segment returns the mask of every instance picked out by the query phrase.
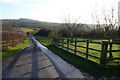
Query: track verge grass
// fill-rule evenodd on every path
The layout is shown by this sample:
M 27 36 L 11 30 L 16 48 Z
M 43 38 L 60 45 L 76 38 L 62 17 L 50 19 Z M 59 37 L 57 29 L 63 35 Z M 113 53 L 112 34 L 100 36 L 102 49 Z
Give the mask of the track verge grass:
M 116 79 L 120 78 L 120 65 L 106 66 L 102 66 L 99 64 L 93 62 L 89 60 L 87 60 L 79 56 L 73 54 L 64 50 L 53 45 L 50 45 L 47 43 L 44 42 L 50 39 L 48 38 L 42 39 L 37 37 L 37 40 L 43 44 L 45 46 L 51 51 L 55 54 L 57 55 L 69 63 L 73 65 L 77 68 L 81 70 L 89 73 L 95 77 L 95 78 L 100 79 Z
M 0 51 L 0 56 L 5 57 L 9 56 L 16 53 L 18 51 L 24 48 L 28 45 L 29 41 L 28 38 L 25 38 L 23 43 L 22 44 L 18 44 L 14 47 L 11 47 L 1 52 Z

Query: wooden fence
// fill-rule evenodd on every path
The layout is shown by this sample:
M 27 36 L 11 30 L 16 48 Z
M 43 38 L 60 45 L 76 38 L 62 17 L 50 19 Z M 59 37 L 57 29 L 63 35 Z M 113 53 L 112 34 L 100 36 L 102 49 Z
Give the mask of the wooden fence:
M 13 47 L 17 45 L 15 44 L 22 43 L 23 43 L 24 36 L 23 33 L 16 32 L 4 31 L 2 33 L 2 50 L 4 50 L 10 47 Z
M 76 53 L 84 54 L 86 59 L 88 59 L 89 56 L 94 58 L 100 60 L 100 64 L 104 65 L 107 63 L 105 62 L 112 59 L 113 60 L 120 60 L 120 56 L 118 57 L 114 57 L 111 55 L 116 54 L 116 52 L 120 54 L 120 42 L 107 42 L 109 41 L 95 42 L 94 40 L 94 42 L 87 40 L 73 40 L 72 44 L 69 38 L 67 39 L 60 39 L 59 41 L 55 41 L 54 39 L 51 40 L 51 44 L 55 45 L 60 48 L 67 50 L 69 53 L 69 51 L 73 51 L 73 52 L 76 56 Z M 89 45 L 92 44 L 97 44 L 101 46 L 101 48 L 99 49 L 91 48 Z M 100 53 L 100 56 L 99 57 L 91 54 L 90 51 L 91 50 L 96 51 L 96 54 Z M 113 45 L 117 45 L 116 44 L 118 45 L 118 49 L 116 50 L 113 49 Z M 80 43 L 81 43 L 84 42 L 85 44 L 85 46 L 77 45 Z M 86 50 L 84 52 L 80 51 L 79 48 L 83 48 Z M 110 56 L 108 58 L 107 55 L 109 52 Z M 71 45 L 73 48 L 70 48 Z
M 20 40 L 18 39 L 16 40 L 14 40 L 2 41 L 2 48 L 3 50 L 9 48 L 10 47 L 14 47 L 16 44 L 24 42 L 23 41 L 21 38 Z

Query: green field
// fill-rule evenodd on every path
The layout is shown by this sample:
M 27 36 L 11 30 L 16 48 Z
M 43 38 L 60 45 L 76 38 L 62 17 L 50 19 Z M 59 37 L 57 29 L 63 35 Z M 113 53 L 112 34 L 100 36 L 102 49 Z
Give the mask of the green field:
M 33 28 L 24 27 L 20 27 L 20 30 L 26 33 L 27 32 L 33 32 L 34 31 Z
M 69 63 L 73 65 L 77 68 L 79 69 L 87 72 L 94 76 L 95 78 L 99 79 L 103 80 L 101 79 L 106 79 L 111 80 L 113 78 L 118 78 L 120 77 L 119 73 L 120 75 L 120 65 L 102 66 L 100 65 L 95 63 L 95 62 L 90 61 L 92 60 L 86 60 L 85 58 L 81 57 L 80 53 L 79 56 L 77 56 L 71 53 L 67 52 L 67 51 L 52 45 L 48 45 L 50 44 L 47 42 L 51 40 L 47 37 L 41 37 L 43 38 L 39 37 L 36 37 L 36 39 L 48 48 L 50 49 L 48 50 L 50 50 L 57 55 Z M 91 44 L 91 47 L 99 48 L 101 46 Z M 81 44 L 78 45 L 83 45 L 84 47 L 85 43 L 81 43 Z M 99 56 L 98 53 L 93 53 L 97 55 L 95 56 Z M 94 60 L 93 58 L 90 59 Z M 116 46 L 115 50 L 117 48 Z M 74 44 L 73 42 L 72 44 Z
M 36 36 L 35 38 L 44 45 L 47 46 L 49 46 L 50 43 L 48 43 L 52 40 L 50 38 L 46 37 L 40 37 Z
M 46 37 L 41 37 L 39 41 L 39 37 L 36 37 L 36 39 L 46 46 L 47 46 L 51 43 L 48 43 L 48 40 L 50 42 L 51 41 L 50 38 Z M 89 47 L 94 49 L 101 50 L 102 45 L 101 44 L 89 43 Z M 99 58 L 100 58 L 101 52 L 96 51 L 88 49 L 90 50 L 88 51 L 89 53 L 90 54 Z M 110 62 L 109 60 L 107 64 L 113 64 L 117 65 L 120 64 L 120 60 L 111 60 Z M 96 58 L 89 56 L 88 55 L 88 59 L 97 63 L 100 64 L 100 60 Z M 112 52 L 113 58 L 120 58 L 120 52 Z M 113 44 L 112 50 L 119 50 L 120 48 L 120 44 Z M 79 42 L 78 41 L 77 46 L 82 46 L 86 47 L 86 42 Z M 85 53 L 86 51 L 86 49 L 85 48 L 77 47 L 77 50 Z M 82 54 L 78 52 L 75 54 L 81 57 L 86 58 L 86 55 L 84 54 Z M 98 42 L 106 41 L 108 40 L 91 40 L 91 41 L 95 41 L 97 42 L 100 41 Z M 75 47 L 71 45 L 69 45 L 69 48 L 74 49 L 75 49 Z M 74 51 L 70 50 L 68 51 L 74 54 Z M 107 60 L 109 57 L 109 53 L 107 53 Z M 77 40 L 83 40 L 81 38 L 77 38 Z M 65 38 L 64 42 L 67 42 L 67 39 Z M 71 43 L 69 43 L 75 45 L 75 42 Z M 64 44 L 65 47 L 67 47 L 67 44 Z M 108 45 L 108 51 L 110 46 L 111 45 Z M 64 48 L 62 49 L 66 50 L 68 49 Z M 60 48 L 62 48 L 61 46 Z
M 102 44 L 89 43 L 89 48 L 98 49 L 96 50 L 101 50 L 102 46 Z M 89 53 L 90 54 L 99 58 L 100 58 L 101 52 L 96 51 L 88 49 L 90 50 L 88 51 Z M 120 50 L 120 44 L 113 44 L 112 49 L 113 50 Z M 100 60 L 99 59 L 88 56 L 88 59 L 93 61 L 97 63 L 100 63 Z M 120 52 L 112 52 L 114 58 L 120 58 Z M 77 46 L 82 46 L 86 47 L 86 42 L 77 42 Z M 77 47 L 77 50 L 85 53 L 86 52 L 86 48 Z M 119 61 L 117 60 L 113 61 L 111 61 L 107 64 L 113 63 L 111 64 L 114 64 L 114 62 L 118 64 L 120 64 L 120 59 Z M 77 52 L 76 55 L 86 58 L 86 55 L 82 54 L 81 54 Z M 99 42 L 106 41 L 108 40 L 90 40 L 92 41 Z M 71 45 L 69 45 L 69 48 L 74 49 L 75 49 L 75 47 Z M 70 50 L 68 51 L 74 54 L 74 51 Z M 78 38 L 76 39 L 78 40 L 82 40 L 84 39 Z M 108 51 L 110 49 L 110 45 L 108 45 Z M 109 53 L 107 53 L 107 58 L 109 58 Z M 75 45 L 75 42 L 71 43 L 69 43 Z M 67 44 L 64 44 L 64 46 L 67 47 Z M 66 38 L 64 41 L 65 42 L 67 42 Z M 65 48 L 64 48 L 64 50 L 68 50 Z

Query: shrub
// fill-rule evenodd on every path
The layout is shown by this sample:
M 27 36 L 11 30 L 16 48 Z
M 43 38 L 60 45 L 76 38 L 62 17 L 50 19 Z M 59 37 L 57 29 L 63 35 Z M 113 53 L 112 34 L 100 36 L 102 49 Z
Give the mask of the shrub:
M 2 27 L 3 27 L 2 31 L 3 29 L 2 34 L 2 50 L 4 50 L 10 47 L 13 47 L 20 43 L 23 43 L 24 35 L 22 32 L 15 27 L 12 27 L 14 26 L 4 24 Z

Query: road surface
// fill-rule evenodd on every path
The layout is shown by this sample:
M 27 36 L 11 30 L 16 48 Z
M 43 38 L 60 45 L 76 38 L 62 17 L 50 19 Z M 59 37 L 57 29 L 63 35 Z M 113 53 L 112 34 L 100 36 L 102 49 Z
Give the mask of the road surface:
M 9 63 L 4 66 L 2 72 L 2 77 L 5 78 L 53 78 L 57 79 L 64 78 L 68 79 L 71 78 L 85 78 L 81 71 L 80 71 L 71 65 L 66 62 L 56 55 L 54 54 L 45 47 L 32 37 L 28 37 L 30 38 L 30 43 L 27 47 L 20 51 L 15 54 L 16 55 L 11 56 L 10 61 L 8 57 L 9 62 L 8 60 Z M 4 64 L 5 64 L 4 60 L 3 63 Z

